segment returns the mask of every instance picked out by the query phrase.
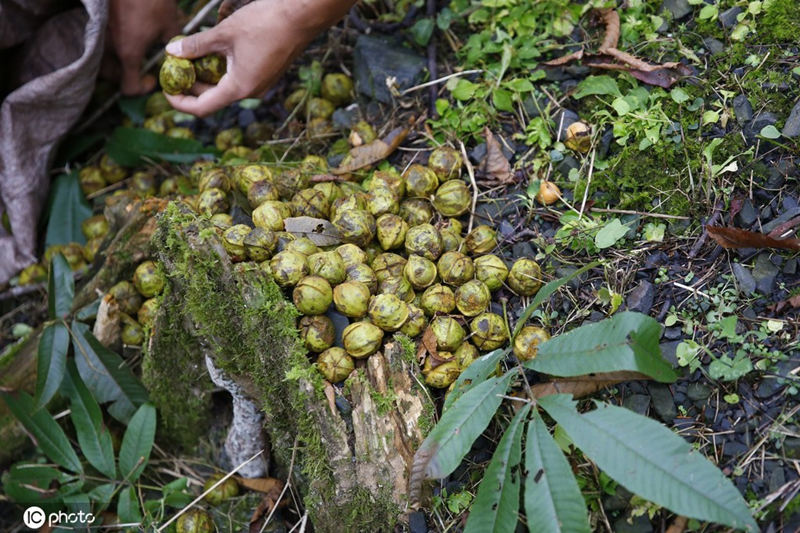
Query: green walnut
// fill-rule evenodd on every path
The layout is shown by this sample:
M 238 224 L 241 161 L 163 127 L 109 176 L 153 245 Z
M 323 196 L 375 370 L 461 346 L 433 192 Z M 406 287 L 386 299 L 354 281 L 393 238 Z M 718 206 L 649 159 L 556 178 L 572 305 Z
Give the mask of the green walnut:
M 106 187 L 107 183 L 100 168 L 96 166 L 88 166 L 83 168 L 79 172 L 79 183 L 84 195 L 88 196 Z
M 148 130 L 160 134 L 165 134 L 170 128 L 174 127 L 173 114 L 172 110 L 159 115 L 147 118 L 143 123 L 143 127 Z
M 337 247 L 335 251 L 339 254 L 347 268 L 359 264 L 366 264 L 367 260 L 367 254 L 362 249 L 355 245 L 350 243 L 346 243 Z
M 445 181 L 458 178 L 460 174 L 463 161 L 460 152 L 448 146 L 441 146 L 434 149 L 431 153 L 427 164 L 430 169 L 434 171 L 440 181 Z
M 244 146 L 232 146 L 224 151 L 221 157 L 222 160 L 231 160 L 233 159 L 250 160 L 253 153 L 253 151 L 251 148 Z
M 248 226 L 249 231 L 243 240 L 243 244 L 248 258 L 254 261 L 262 262 L 270 258 L 277 248 L 277 237 L 274 232 L 258 227 L 250 229 Z
M 344 349 L 337 347 L 333 347 L 326 350 L 320 354 L 317 360 L 316 365 L 319 370 L 328 381 L 332 383 L 337 383 L 345 380 L 354 369 L 354 362 L 352 357 Z
M 199 179 L 203 172 L 207 169 L 215 166 L 215 162 L 211 160 L 204 160 L 202 159 L 195 162 L 191 167 L 189 171 L 189 177 L 192 183 L 195 185 L 199 183 Z
M 311 154 L 307 154 L 300 163 L 300 170 L 309 173 L 316 173 L 314 174 L 325 173 L 328 171 L 328 167 L 327 160 L 322 156 Z
M 185 191 L 189 191 L 192 187 L 188 177 L 181 175 L 173 175 L 164 180 L 159 187 L 158 196 L 163 197 L 178 195 Z
M 437 349 L 449 352 L 455 351 L 461 344 L 464 340 L 465 332 L 463 328 L 454 318 L 447 316 L 437 316 L 432 319 L 429 326 L 436 338 L 437 344 Z
M 203 171 L 200 175 L 198 183 L 198 188 L 201 192 L 211 188 L 216 188 L 228 192 L 231 190 L 231 181 L 226 168 L 224 167 L 209 167 Z
M 82 232 L 87 240 L 104 237 L 108 232 L 109 228 L 109 224 L 104 215 L 95 215 L 84 220 L 81 225 Z
M 302 316 L 299 322 L 299 328 L 300 338 L 302 339 L 307 350 L 314 353 L 319 353 L 324 351 L 331 347 L 335 341 L 335 327 L 331 319 L 324 315 Z
M 401 327 L 400 331 L 409 337 L 413 338 L 418 336 L 426 329 L 427 321 L 425 314 L 420 308 L 409 302 L 408 307 L 409 312 L 407 322 Z
M 443 252 L 456 251 L 460 249 L 463 242 L 463 238 L 451 229 L 445 228 L 440 230 L 440 234 L 442 239 Z
M 36 263 L 31 265 L 30 265 L 21 271 L 18 278 L 18 283 L 20 286 L 29 285 L 46 281 L 47 279 L 47 271 L 41 264 Z
M 155 174 L 150 171 L 139 171 L 134 173 L 131 177 L 129 185 L 129 189 L 140 197 L 145 198 L 155 196 L 157 189 L 157 180 Z
M 369 317 L 373 324 L 388 332 L 398 331 L 407 320 L 409 315 L 409 309 L 407 303 L 399 298 L 394 294 L 378 294 L 370 299 L 368 310 Z
M 287 287 L 296 285 L 302 278 L 308 274 L 307 256 L 290 250 L 285 250 L 272 257 L 269 264 L 273 278 L 278 285 L 282 287 Z
M 346 268 L 347 274 L 346 280 L 349 281 L 359 282 L 363 284 L 367 287 L 371 294 L 376 294 L 378 287 L 378 280 L 372 268 L 365 264 L 356 264 Z
M 353 101 L 353 83 L 350 77 L 342 73 L 329 73 L 324 76 L 322 80 L 320 89 L 323 97 L 338 107 Z
M 185 127 L 172 127 L 166 130 L 165 135 L 172 138 L 193 139 L 194 135 L 193 131 L 189 128 Z
M 319 247 L 308 237 L 300 237 L 302 238 L 297 238 L 287 243 L 285 249 L 303 254 L 308 257 L 321 251 Z
M 137 312 L 137 320 L 142 326 L 152 328 L 158 309 L 159 303 L 157 298 L 151 298 L 144 301 Z
M 77 270 L 85 266 L 83 250 L 83 247 L 77 243 L 72 242 L 65 245 L 63 245 L 60 251 L 73 271 Z
M 273 138 L 274 132 L 274 128 L 270 125 L 264 122 L 254 121 L 245 128 L 244 137 L 246 145 L 256 148 L 261 146 Z
M 236 224 L 225 230 L 222 237 L 223 244 L 232 262 L 238 262 L 243 261 L 247 258 L 247 254 L 244 241 L 252 228 L 244 224 Z
M 141 346 L 145 339 L 144 331 L 141 325 L 130 317 L 126 321 L 125 316 L 123 316 L 121 332 L 121 340 L 124 345 L 133 346 Z
M 328 118 L 318 117 L 313 117 L 306 124 L 306 128 L 309 136 L 311 137 L 327 135 L 336 133 L 332 122 Z
M 100 238 L 89 239 L 83 248 L 83 256 L 87 263 L 92 263 L 100 249 L 103 242 L 103 238 L 99 237 Z
M 252 209 L 255 209 L 265 202 L 270 201 L 275 201 L 279 200 L 279 195 L 277 187 L 270 180 L 262 180 L 251 184 L 247 191 L 247 196 L 248 202 Z
M 478 257 L 474 261 L 475 271 L 475 275 L 477 279 L 484 282 L 491 292 L 501 288 L 508 275 L 508 269 L 504 262 L 497 256 L 493 254 L 488 254 Z
M 337 310 L 344 315 L 353 318 L 363 318 L 367 313 L 371 294 L 369 288 L 363 283 L 356 281 L 347 281 L 336 286 L 333 291 L 333 301 Z
M 496 233 L 494 229 L 486 225 L 480 225 L 476 227 L 466 236 L 464 244 L 469 252 L 475 255 L 489 253 L 497 246 Z
M 331 285 L 325 278 L 313 275 L 309 275 L 300 280 L 295 287 L 293 291 L 293 301 L 296 308 L 302 313 L 306 315 L 317 315 L 325 313 L 328 309 L 332 302 L 333 296 Z
M 219 189 L 209 189 L 200 193 L 196 204 L 198 212 L 209 216 L 227 211 L 229 207 L 227 196 L 225 192 Z
M 357 192 L 337 198 L 332 202 L 330 212 L 330 219 L 332 220 L 341 212 L 353 210 L 362 210 L 366 211 L 366 195 L 362 192 Z
M 425 377 L 425 383 L 429 386 L 435 388 L 447 388 L 457 379 L 461 372 L 460 368 L 457 361 L 452 360 L 443 363 L 431 369 Z
M 434 262 L 442 253 L 442 243 L 441 236 L 436 228 L 430 224 L 421 224 L 421 225 L 410 227 L 406 234 L 405 247 L 407 253 L 420 255 Z
M 371 266 L 379 282 L 387 278 L 392 277 L 397 278 L 402 277 L 407 260 L 403 257 L 397 254 L 389 252 L 385 252 L 378 255 L 372 262 Z
M 154 92 L 145 100 L 145 116 L 150 117 L 170 111 L 173 109 L 162 92 Z
M 471 317 L 479 314 L 487 309 L 491 301 L 491 293 L 487 286 L 480 280 L 471 280 L 457 288 L 455 295 L 456 307 L 464 316 Z
M 398 277 L 387 277 L 380 281 L 378 287 L 378 294 L 391 294 L 395 295 L 400 299 L 408 303 L 413 302 L 415 298 L 415 294 L 413 288 L 408 280 L 403 276 Z
M 361 321 L 348 325 L 344 330 L 342 336 L 342 340 L 344 347 L 348 354 L 355 358 L 363 358 L 373 354 L 380 348 L 383 338 L 383 330 L 379 327 L 368 322 Z
M 268 166 L 259 164 L 249 164 L 237 167 L 233 173 L 233 180 L 238 190 L 244 194 L 248 194 L 250 187 L 254 184 L 259 182 L 272 180 L 272 172 Z
M 427 167 L 419 164 L 412 164 L 403 174 L 406 186 L 406 193 L 409 197 L 428 198 L 436 191 L 439 185 L 439 181 L 434 171 Z
M 433 284 L 437 276 L 437 268 L 435 263 L 421 256 L 414 254 L 410 254 L 404 269 L 404 276 L 416 290 L 421 290 L 426 288 Z
M 99 163 L 99 167 L 106 182 L 110 184 L 118 183 L 127 177 L 127 170 L 111 158 L 108 154 L 104 154 L 101 158 Z
M 438 188 L 432 201 L 433 205 L 441 215 L 450 217 L 459 216 L 469 211 L 472 199 L 468 186 L 461 180 L 451 180 L 445 182 Z
M 420 299 L 420 306 L 427 316 L 432 316 L 439 314 L 446 314 L 452 312 L 455 307 L 455 297 L 453 291 L 447 286 L 439 284 L 434 284 L 425 290 Z
M 459 286 L 474 278 L 475 272 L 473 261 L 465 255 L 456 251 L 450 251 L 443 254 L 437 263 L 438 273 L 443 282 L 455 286 Z
M 162 291 L 166 282 L 164 275 L 153 261 L 145 261 L 138 266 L 134 272 L 133 283 L 138 292 L 146 298 L 154 297 Z
M 405 195 L 405 182 L 402 176 L 393 169 L 387 170 L 378 170 L 373 173 L 372 178 L 369 183 L 369 191 L 378 188 L 388 188 L 393 192 L 397 198 L 403 198 Z
M 334 182 L 323 182 L 314 184 L 312 188 L 321 192 L 325 198 L 330 206 L 336 200 L 344 196 L 342 189 Z
M 188 92 L 196 82 L 196 74 L 192 60 L 181 58 L 167 54 L 161 67 L 159 74 L 159 82 L 164 92 L 170 95 L 175 95 Z
M 542 275 L 540 266 L 533 260 L 526 258 L 519 258 L 512 266 L 507 278 L 508 286 L 517 294 L 521 296 L 533 296 L 538 291 L 542 284 Z
M 550 339 L 549 333 L 541 327 L 533 326 L 525 326 L 518 333 L 514 340 L 513 347 L 513 354 L 520 360 L 525 361 L 530 360 L 535 358 L 538 352 L 538 348 L 540 344 Z
M 233 225 L 233 217 L 226 213 L 218 213 L 211 216 L 210 221 L 212 225 L 220 234 Z
M 414 226 L 431 222 L 434 215 L 434 211 L 429 200 L 421 198 L 409 198 L 402 201 L 400 205 L 399 214 L 410 226 Z
M 307 116 L 311 119 L 319 118 L 326 119 L 330 117 L 335 110 L 334 104 L 330 101 L 324 98 L 315 97 L 309 100 L 306 107 Z
M 197 80 L 204 83 L 216 85 L 226 73 L 227 67 L 226 58 L 219 54 L 209 54 L 209 55 L 198 58 L 193 61 L 194 68 Z
M 185 512 L 178 518 L 176 526 L 176 533 L 213 533 L 216 529 L 213 519 L 209 513 L 201 509 L 194 507 Z
M 488 312 L 484 312 L 473 319 L 470 325 L 471 333 L 471 340 L 480 351 L 490 351 L 501 347 L 508 341 L 509 335 L 504 321 L 502 317 L 494 313 Z
M 330 210 L 330 203 L 323 191 L 311 188 L 299 190 L 292 198 L 291 203 L 295 216 L 306 216 L 314 218 L 328 218 Z
M 369 143 L 373 141 L 378 137 L 373 127 L 367 122 L 363 120 L 360 120 L 351 127 L 350 133 L 348 139 L 351 145 L 356 146 Z
M 344 242 L 355 244 L 363 248 L 374 238 L 376 227 L 375 219 L 368 211 L 359 209 L 347 210 L 338 209 L 331 221 L 341 234 Z
M 398 213 L 399 209 L 399 202 L 397 197 L 391 189 L 385 187 L 381 188 L 376 188 L 367 193 L 367 209 L 373 216 L 378 217 L 381 215 L 389 213 L 394 214 Z
M 479 352 L 475 346 L 466 340 L 458 348 L 454 353 L 455 359 L 458 363 L 461 370 L 465 369 L 480 356 Z
M 219 151 L 224 152 L 229 149 L 243 144 L 243 133 L 241 129 L 237 127 L 221 130 L 215 137 L 215 146 Z
M 311 274 L 325 278 L 331 285 L 335 285 L 345 280 L 346 276 L 346 268 L 340 255 L 333 251 L 319 252 L 308 256 L 308 260 L 309 270 Z
M 305 89 L 295 89 L 284 101 L 284 106 L 287 110 L 291 112 L 307 98 L 308 91 Z
M 407 232 L 409 227 L 407 222 L 397 215 L 393 214 L 383 214 L 376 220 L 376 235 L 382 249 L 385 250 L 395 249 L 404 245 Z
M 266 201 L 256 208 L 252 213 L 253 222 L 255 226 L 274 231 L 282 231 L 284 228 L 284 219 L 291 217 L 291 211 L 288 205 L 280 201 Z
M 223 502 L 235 497 L 239 494 L 239 487 L 236 481 L 233 477 L 229 477 L 214 487 L 221 480 L 225 477 L 223 474 L 212 474 L 205 482 L 203 488 L 203 492 L 208 491 L 204 497 L 204 500 L 213 506 L 217 506 Z

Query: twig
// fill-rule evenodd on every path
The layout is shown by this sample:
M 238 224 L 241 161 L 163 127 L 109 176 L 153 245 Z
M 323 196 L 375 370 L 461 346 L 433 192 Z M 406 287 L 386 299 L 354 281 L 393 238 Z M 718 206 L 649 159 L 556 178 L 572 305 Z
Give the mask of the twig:
M 297 450 L 298 438 L 296 435 L 292 450 L 292 454 L 287 475 L 287 480 L 279 496 L 276 500 L 274 505 L 261 528 L 260 533 L 264 532 L 272 517 L 278 507 L 279 502 L 282 500 L 291 483 L 291 478 Z
M 464 163 L 467 169 L 467 171 L 473 190 L 473 195 L 467 232 L 468 233 L 472 231 L 478 195 L 478 188 L 475 179 L 474 170 L 467 153 L 463 142 L 459 141 L 461 151 L 464 159 Z
M 118 91 L 103 104 L 91 115 L 75 129 L 75 133 L 80 133 L 90 126 L 118 101 L 122 93 Z M 188 34 L 195 30 L 203 21 L 210 11 L 214 9 L 223 0 L 210 0 L 182 29 L 182 34 Z M 164 53 L 163 49 L 145 62 L 141 72 L 145 73 L 158 63 L 159 60 L 163 57 Z
M 691 217 L 645 212 L 632 210 L 612 209 L 590 207 L 589 210 L 594 212 L 616 214 L 638 215 L 641 216 L 666 219 L 683 220 L 689 220 Z
M 444 81 L 446 81 L 452 78 L 457 77 L 483 72 L 483 69 L 473 69 L 454 73 L 420 84 L 406 89 L 400 92 L 401 97 L 405 95 L 423 88 L 428 87 L 432 85 L 436 85 Z
M 578 217 L 578 221 L 582 218 L 584 211 L 593 174 L 594 164 L 596 152 L 596 149 L 593 149 L 592 152 L 588 174 L 587 181 L 584 192 Z

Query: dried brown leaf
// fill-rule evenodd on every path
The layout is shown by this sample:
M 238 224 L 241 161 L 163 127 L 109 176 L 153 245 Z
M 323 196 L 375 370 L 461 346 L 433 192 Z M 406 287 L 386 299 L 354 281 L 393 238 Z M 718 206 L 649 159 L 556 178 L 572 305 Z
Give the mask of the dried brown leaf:
M 250 519 L 249 530 L 250 533 L 260 533 L 262 529 L 263 523 L 270 514 L 276 505 L 283 505 L 278 500 L 283 489 L 283 482 L 273 478 L 261 478 L 265 481 L 271 481 L 271 484 L 264 483 L 264 488 L 268 489 L 261 501 L 254 511 Z M 237 477 L 237 481 L 241 482 L 246 478 L 241 478 Z
M 599 9 L 595 12 L 599 17 L 605 26 L 605 35 L 599 49 L 602 54 L 604 51 L 617 47 L 620 34 L 620 19 L 618 13 L 613 9 L 608 8 L 606 9 Z
M 342 240 L 341 234 L 337 228 L 327 220 L 323 219 L 305 216 L 300 217 L 291 217 L 284 219 L 284 226 L 286 231 L 296 236 L 309 238 L 315 245 L 323 247 L 341 244 Z
M 543 62 L 542 65 L 549 66 L 559 66 L 567 64 L 573 61 L 582 59 L 584 52 L 583 50 L 579 50 L 546 62 Z
M 795 238 L 777 239 L 765 234 L 737 228 L 713 226 L 708 225 L 706 228 L 707 233 L 721 246 L 728 249 L 735 248 L 771 248 L 792 250 L 796 251 L 800 250 L 800 239 Z
M 407 127 L 398 127 L 389 132 L 384 138 L 375 140 L 369 143 L 354 147 L 351 149 L 338 168 L 330 170 L 330 173 L 336 175 L 347 174 L 372 165 L 381 161 L 387 157 L 401 144 L 408 134 L 409 131 Z
M 783 223 L 779 225 L 771 231 L 769 232 L 768 236 L 775 238 L 780 238 L 784 235 L 790 230 L 799 225 L 800 225 L 800 215 Z
M 331 383 L 326 381 L 325 383 L 324 390 L 325 395 L 328 401 L 331 413 L 335 418 L 337 415 L 335 400 L 335 392 L 333 387 Z
M 729 223 L 733 225 L 733 221 L 736 216 L 742 209 L 744 205 L 744 195 L 738 194 L 732 198 L 730 206 L 729 215 Z
M 574 398 L 578 398 L 586 396 L 604 388 L 622 382 L 634 380 L 642 380 L 651 379 L 646 375 L 641 373 L 628 371 L 618 371 L 620 372 L 599 373 L 590 375 L 554 380 L 550 382 L 535 385 L 531 387 L 532 392 L 535 398 L 539 398 L 554 394 L 572 394 Z
M 266 494 L 274 494 L 274 498 L 277 498 L 283 488 L 283 481 L 275 478 L 246 478 L 239 476 L 233 476 L 239 485 L 247 489 Z
M 486 176 L 492 180 L 501 183 L 510 183 L 513 179 L 513 174 L 508 160 L 505 156 L 500 144 L 488 127 L 484 129 L 484 134 L 486 141 L 486 154 L 482 163 L 482 168 Z
M 119 343 L 121 334 L 120 312 L 118 303 L 110 294 L 106 294 L 101 300 L 98 309 L 92 333 L 99 340 L 101 344 L 112 349 Z
M 417 360 L 421 365 L 426 355 L 430 355 L 435 358 L 437 354 L 437 345 L 436 336 L 433 330 L 429 327 L 427 327 L 423 334 L 422 339 L 419 345 L 417 355 Z

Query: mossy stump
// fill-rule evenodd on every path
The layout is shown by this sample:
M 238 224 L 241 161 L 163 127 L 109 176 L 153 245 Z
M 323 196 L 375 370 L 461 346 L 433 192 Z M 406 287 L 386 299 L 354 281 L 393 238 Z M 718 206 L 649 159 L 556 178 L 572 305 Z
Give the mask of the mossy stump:
M 280 474 L 286 475 L 294 453 L 292 483 L 302 494 L 316 531 L 389 531 L 402 516 L 407 504 L 408 465 L 424 436 L 419 422 L 430 417 L 431 403 L 411 375 L 418 370 L 399 343 L 388 343 L 383 353 L 374 354 L 346 380 L 344 395 L 326 382 L 311 363 L 296 333 L 297 312 L 269 277 L 254 264 L 231 264 L 216 232 L 205 219 L 196 217 L 184 204 L 173 203 L 159 217 L 152 244 L 170 279 L 147 347 L 142 377 L 161 415 L 163 433 L 188 446 L 202 436 L 208 418 L 210 383 L 203 359 L 207 357 L 262 407 L 272 455 Z

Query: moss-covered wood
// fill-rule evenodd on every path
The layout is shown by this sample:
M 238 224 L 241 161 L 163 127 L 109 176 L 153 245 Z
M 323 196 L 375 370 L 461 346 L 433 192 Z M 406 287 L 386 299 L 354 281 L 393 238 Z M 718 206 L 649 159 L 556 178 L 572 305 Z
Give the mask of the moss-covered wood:
M 430 420 L 431 406 L 424 392 L 411 377 L 414 365 L 398 342 L 372 357 L 347 380 L 343 397 L 320 377 L 298 339 L 295 323 L 298 313 L 268 276 L 254 264 L 231 264 L 214 229 L 182 204 L 171 204 L 159 218 L 152 244 L 170 279 L 145 357 L 142 377 L 160 411 L 165 433 L 188 446 L 201 437 L 208 414 L 208 395 L 211 385 L 202 359 L 207 356 L 262 406 L 274 460 L 285 476 L 294 450 L 293 484 L 303 495 L 316 531 L 386 531 L 400 518 L 406 505 L 407 467 L 423 436 L 419 421 Z

